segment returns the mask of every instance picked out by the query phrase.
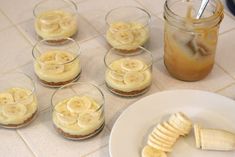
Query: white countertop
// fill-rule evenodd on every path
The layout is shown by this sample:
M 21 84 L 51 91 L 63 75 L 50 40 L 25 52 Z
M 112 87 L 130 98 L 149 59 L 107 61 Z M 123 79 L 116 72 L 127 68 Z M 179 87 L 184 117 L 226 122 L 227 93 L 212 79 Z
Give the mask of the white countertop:
M 215 65 L 212 72 L 203 80 L 191 83 L 179 81 L 171 77 L 167 72 L 162 61 L 163 53 L 163 21 L 162 16 L 164 0 L 155 1 L 151 0 L 77 0 L 77 4 L 79 9 L 79 33 L 76 39 L 81 45 L 82 51 L 81 57 L 83 70 L 80 80 L 92 82 L 100 86 L 105 95 L 106 102 L 105 107 L 106 128 L 97 136 L 91 139 L 79 142 L 66 140 L 57 134 L 52 125 L 50 110 L 50 97 L 54 89 L 47 88 L 43 87 L 36 81 L 37 92 L 40 108 L 38 118 L 25 128 L 14 130 L 9 130 L 0 128 L 0 137 L 1 141 L 0 148 L 0 157 L 63 157 L 67 156 L 86 157 L 109 157 L 108 148 L 108 143 L 110 132 L 115 121 L 124 109 L 140 98 L 163 90 L 184 88 L 205 90 L 218 93 L 235 99 L 235 18 L 225 10 L 225 17 L 221 25 L 220 33 Z M 112 8 L 125 5 L 133 5 L 143 7 L 152 13 L 150 50 L 154 56 L 154 64 L 153 68 L 154 80 L 150 91 L 144 95 L 140 97 L 128 99 L 119 97 L 112 94 L 107 90 L 104 84 L 104 68 L 103 57 L 109 47 L 106 43 L 103 36 L 105 27 L 104 16 Z M 33 72 L 33 67 L 31 51 L 33 45 L 37 39 L 34 32 L 32 11 L 34 6 L 39 0 L 0 0 L 0 45 L 1 49 L 0 66 L 0 73 L 5 73 L 15 70 L 24 72 L 36 79 Z

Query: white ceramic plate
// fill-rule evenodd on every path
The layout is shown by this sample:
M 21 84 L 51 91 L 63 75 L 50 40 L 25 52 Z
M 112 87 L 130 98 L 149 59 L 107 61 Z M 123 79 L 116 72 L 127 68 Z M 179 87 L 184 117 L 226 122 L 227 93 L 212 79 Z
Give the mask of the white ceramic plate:
M 135 103 L 125 110 L 115 123 L 111 133 L 109 145 L 110 157 L 140 157 L 142 148 L 146 143 L 147 136 L 155 125 L 160 122 L 167 119 L 171 113 L 181 111 L 188 115 L 194 122 L 198 122 L 205 127 L 218 128 L 224 129 L 235 132 L 235 101 L 219 95 L 203 91 L 189 90 L 175 90 L 171 91 L 166 91 L 154 94 L 144 98 Z M 196 149 L 193 133 L 193 131 L 185 138 L 181 137 L 174 146 L 173 152 L 168 154 L 169 157 L 235 157 L 235 151 L 229 152 L 208 151 L 204 151 Z

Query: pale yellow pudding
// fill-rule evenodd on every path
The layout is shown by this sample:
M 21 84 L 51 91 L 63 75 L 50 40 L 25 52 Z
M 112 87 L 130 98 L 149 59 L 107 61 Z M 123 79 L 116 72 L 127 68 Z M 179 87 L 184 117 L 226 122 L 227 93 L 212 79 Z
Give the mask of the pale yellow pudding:
M 18 88 L 11 88 L 1 92 L 0 95 L 0 124 L 5 126 L 6 127 L 17 127 L 26 124 L 32 120 L 36 113 L 38 106 L 37 102 L 35 97 L 30 90 L 24 88 L 20 88 L 16 87 Z
M 75 97 L 68 98 L 57 103 L 54 107 L 52 116 L 54 124 L 57 129 L 61 133 L 66 137 L 71 138 L 84 138 L 93 134 L 97 132 L 104 124 L 104 117 L 102 104 L 98 104 L 92 97 L 88 96 L 73 96 Z
M 47 52 L 43 53 L 37 58 L 36 59 L 34 63 L 34 69 L 36 74 L 41 81 L 45 84 L 47 84 L 53 86 L 58 86 L 66 84 L 73 81 L 78 78 L 81 72 L 81 69 L 80 62 L 76 55 L 70 52 L 58 50 L 52 50 Z
M 125 95 L 129 96 L 133 95 L 137 95 L 141 93 L 150 87 L 152 82 L 152 78 L 151 67 L 139 59 L 123 58 L 124 59 L 119 59 L 112 62 L 108 67 L 106 71 L 105 78 L 106 83 L 109 88 L 115 93 L 125 96 Z
M 110 26 L 106 33 L 106 39 L 109 44 L 113 47 L 120 50 L 131 51 L 138 49 L 139 46 L 143 46 L 147 41 L 149 37 L 149 32 L 148 28 L 143 25 L 143 24 L 135 22 L 116 22 L 111 24 L 110 25 Z
M 54 40 L 58 40 L 66 38 L 71 37 L 75 34 L 76 34 L 78 30 L 77 17 L 76 15 L 62 10 L 50 10 L 52 11 L 47 11 L 40 14 L 36 17 L 35 24 L 35 28 L 36 32 L 41 38 L 46 39 Z

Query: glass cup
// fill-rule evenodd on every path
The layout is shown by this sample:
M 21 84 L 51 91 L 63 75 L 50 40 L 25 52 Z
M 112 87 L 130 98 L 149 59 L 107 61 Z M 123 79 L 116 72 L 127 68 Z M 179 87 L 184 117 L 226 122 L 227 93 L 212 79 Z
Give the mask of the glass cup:
M 5 74 L 0 76 L 0 82 L 1 80 L 0 89 L 0 126 L 6 128 L 18 128 L 23 127 L 29 124 L 36 116 L 37 111 L 38 107 L 36 96 L 35 86 L 33 81 L 28 75 L 18 72 L 13 72 L 11 73 Z
M 164 8 L 165 27 L 164 36 L 164 62 L 167 69 L 170 74 L 174 77 L 181 80 L 188 81 L 196 81 L 201 79 L 207 76 L 213 68 L 218 37 L 220 24 L 223 18 L 223 6 L 219 0 L 210 0 L 203 14 L 202 18 L 198 19 L 195 18 L 199 8 L 202 0 L 166 0 Z
M 144 46 L 147 41 L 148 41 L 149 37 L 149 25 L 151 17 L 149 13 L 145 10 L 141 8 L 132 6 L 122 6 L 124 7 L 120 7 L 113 9 L 107 13 L 105 19 L 108 27 L 106 33 L 106 39 L 109 44 L 114 48 L 126 53 L 130 53 L 136 50 L 140 46 Z
M 111 92 L 120 96 L 127 97 L 131 97 L 140 95 L 148 91 L 152 83 L 152 62 L 153 64 L 152 56 L 151 52 L 142 47 L 138 47 L 138 50 L 133 53 L 129 54 L 125 54 L 114 48 L 110 49 L 105 56 L 104 61 L 106 66 L 105 79 L 106 85 Z
M 35 22 L 34 24 L 36 32 L 40 39 L 46 39 L 49 41 L 47 42 L 60 43 L 65 38 L 72 37 L 76 34 L 78 30 L 77 15 L 77 10 L 78 10 L 76 5 L 73 1 L 67 0 L 46 0 L 39 2 L 34 8 L 33 13 L 35 17 Z
M 52 106 L 52 117 L 55 129 L 63 136 L 66 138 L 74 140 L 80 140 L 89 138 L 94 136 L 98 134 L 103 129 L 105 124 L 104 115 L 104 96 L 101 90 L 96 86 L 90 83 L 84 82 L 79 82 L 75 83 L 72 83 L 64 86 L 56 90 L 52 96 L 51 100 Z
M 49 44 L 48 43 L 46 39 L 40 40 L 42 41 L 37 42 L 33 48 L 32 54 L 34 59 L 34 69 L 35 73 L 42 84 L 49 87 L 59 87 L 61 86 L 77 80 L 80 76 L 81 72 L 81 67 L 79 58 L 80 52 L 80 47 L 78 43 L 72 39 L 70 38 L 66 38 L 65 40 L 64 38 L 64 43 L 59 45 Z

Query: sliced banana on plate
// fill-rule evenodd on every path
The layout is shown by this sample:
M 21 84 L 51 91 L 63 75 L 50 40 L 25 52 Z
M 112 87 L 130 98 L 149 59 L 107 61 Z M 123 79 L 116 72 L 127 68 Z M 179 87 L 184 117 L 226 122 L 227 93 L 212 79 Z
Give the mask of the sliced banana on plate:
M 150 140 L 148 140 L 147 143 L 148 145 L 158 150 L 160 150 L 164 152 L 172 152 L 172 148 L 166 147 L 163 146 L 153 142 Z
M 14 103 L 14 99 L 12 95 L 13 94 L 11 94 L 7 92 L 1 92 L 0 95 L 0 104 L 1 106 L 7 104 L 13 104 Z
M 148 145 L 146 145 L 142 150 L 141 154 L 143 154 L 140 156 L 145 157 L 167 157 L 166 153 L 160 150 L 158 150 Z
M 65 69 L 64 65 L 56 61 L 50 61 L 46 62 L 42 64 L 41 65 L 42 70 L 48 73 L 58 74 L 64 72 L 64 67 Z
M 172 146 L 174 145 L 175 141 L 170 141 L 166 140 L 163 138 L 155 134 L 151 133 L 148 137 L 148 140 L 157 141 L 161 143 L 163 143 L 167 145 Z
M 135 59 L 131 59 L 127 58 L 123 60 L 121 64 L 121 68 L 124 70 L 129 71 L 139 71 L 143 70 L 145 66 L 143 65 L 145 65 L 141 60 Z
M 143 80 L 144 82 L 145 77 L 144 73 L 140 72 L 129 72 L 125 74 L 124 77 L 124 83 L 130 85 L 139 85 Z
M 27 109 L 25 105 L 18 103 L 19 104 L 8 105 L 4 105 L 2 108 L 2 113 L 5 117 L 12 118 L 16 118 L 24 116 L 27 112 Z
M 99 114 L 90 112 L 89 113 L 87 112 L 88 113 L 83 113 L 79 114 L 78 120 L 77 122 L 80 127 L 88 127 L 92 125 L 97 122 L 99 118 Z
M 168 136 L 175 138 L 178 138 L 179 136 L 180 135 L 172 131 L 167 128 L 162 124 L 161 123 L 156 126 L 160 131 Z
M 68 52 L 57 52 L 55 56 L 55 59 L 57 62 L 62 64 L 67 63 L 73 60 L 75 57 L 72 53 Z
M 74 97 L 68 101 L 67 106 L 68 110 L 73 113 L 81 113 L 85 112 L 91 107 L 92 103 L 89 98 L 85 97 L 87 96 L 80 97 L 76 96 Z

